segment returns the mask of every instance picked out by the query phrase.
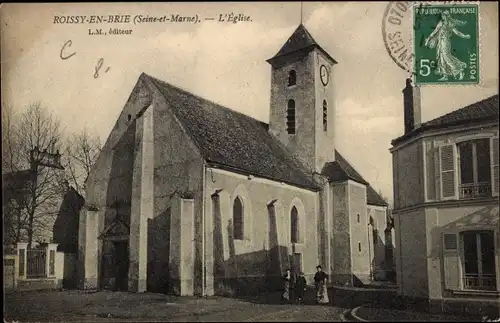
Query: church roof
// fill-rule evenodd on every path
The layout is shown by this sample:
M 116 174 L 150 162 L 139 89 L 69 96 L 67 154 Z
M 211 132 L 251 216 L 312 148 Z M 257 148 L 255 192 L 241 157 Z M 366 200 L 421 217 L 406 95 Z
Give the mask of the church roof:
M 450 126 L 455 126 L 465 124 L 478 123 L 479 122 L 498 120 L 499 116 L 499 95 L 497 94 L 492 96 L 471 104 L 467 106 L 426 122 L 422 123 L 420 127 L 411 132 L 393 140 L 392 145 L 396 144 L 416 135 L 417 134 L 429 129 L 433 129 L 446 128 Z
M 333 61 L 333 63 L 337 63 L 314 39 L 312 36 L 302 23 L 296 28 L 296 29 L 293 33 L 278 52 L 278 53 L 268 60 L 270 63 L 276 58 L 280 57 L 296 52 L 304 50 L 311 50 L 316 48 L 323 52 L 327 57 Z
M 336 149 L 335 151 L 335 161 L 326 163 L 323 169 L 322 174 L 328 177 L 329 181 L 334 182 L 340 182 L 348 180 L 352 180 L 357 182 L 363 184 L 367 185 L 367 204 L 372 205 L 387 206 L 387 203 L 355 169 Z
M 302 165 L 285 147 L 268 132 L 266 124 L 250 117 L 207 100 L 167 83 L 147 75 L 143 73 L 144 78 L 149 79 L 164 97 L 178 120 L 183 126 L 197 146 L 204 159 L 208 162 L 229 170 L 258 176 L 308 189 L 318 190 L 319 186 L 313 181 L 312 177 Z

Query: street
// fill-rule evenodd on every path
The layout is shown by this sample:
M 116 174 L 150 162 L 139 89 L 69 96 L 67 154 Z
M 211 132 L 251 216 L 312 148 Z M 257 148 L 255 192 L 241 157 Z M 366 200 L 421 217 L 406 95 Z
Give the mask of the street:
M 341 321 L 342 313 L 346 310 L 332 305 L 291 305 L 267 304 L 263 301 L 257 301 L 233 299 L 222 297 L 197 298 L 193 297 L 178 297 L 160 294 L 146 293 L 141 294 L 122 292 L 101 291 L 92 293 L 81 291 L 29 291 L 24 292 L 10 292 L 5 294 L 4 317 L 7 322 L 17 321 L 21 322 L 34 321 L 122 322 L 127 321 L 174 321 L 178 322 L 199 321 L 244 321 L 248 322 L 267 321 Z

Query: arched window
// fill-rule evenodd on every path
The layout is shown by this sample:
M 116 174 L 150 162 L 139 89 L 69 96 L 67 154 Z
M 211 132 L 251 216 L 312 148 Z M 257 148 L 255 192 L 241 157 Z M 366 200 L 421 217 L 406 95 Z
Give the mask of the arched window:
M 291 99 L 291 100 L 288 101 L 287 114 L 287 130 L 288 134 L 295 134 L 295 101 Z
M 325 100 L 323 100 L 323 127 L 324 131 L 327 131 L 327 109 L 328 111 L 327 105 L 327 101 Z
M 244 236 L 244 220 L 243 205 L 240 197 L 239 196 L 234 200 L 233 209 L 233 238 L 236 240 L 243 240 Z
M 299 225 L 298 212 L 296 207 L 294 206 L 291 211 L 291 215 L 290 213 L 291 219 L 291 242 L 294 243 L 298 243 L 299 241 Z
M 373 237 L 373 244 L 375 247 L 378 243 L 378 229 L 373 229 L 372 233 Z
M 289 73 L 288 80 L 288 86 L 291 86 L 296 85 L 296 72 L 295 70 L 291 70 Z

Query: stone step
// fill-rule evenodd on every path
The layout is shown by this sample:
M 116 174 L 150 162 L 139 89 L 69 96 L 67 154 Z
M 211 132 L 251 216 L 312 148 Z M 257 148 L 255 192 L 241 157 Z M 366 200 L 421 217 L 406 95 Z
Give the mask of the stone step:
M 29 279 L 27 280 L 19 280 L 18 283 L 18 290 L 40 290 L 53 289 L 57 289 L 57 283 L 55 279 Z

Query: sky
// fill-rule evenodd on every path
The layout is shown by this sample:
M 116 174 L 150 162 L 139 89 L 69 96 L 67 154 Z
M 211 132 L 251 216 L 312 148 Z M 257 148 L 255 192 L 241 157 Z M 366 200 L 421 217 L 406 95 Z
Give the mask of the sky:
M 105 142 L 139 76 L 143 72 L 262 121 L 268 122 L 271 68 L 266 59 L 273 57 L 300 23 L 301 5 L 297 2 L 229 3 L 112 3 L 4 4 L 0 7 L 1 33 L 1 80 L 2 108 L 20 113 L 32 102 L 39 101 L 56 115 L 67 132 L 79 132 L 85 128 L 99 136 Z M 382 33 L 382 20 L 388 2 L 303 2 L 303 23 L 316 40 L 338 63 L 334 69 L 336 112 L 336 147 L 375 189 L 392 200 L 392 159 L 389 150 L 391 140 L 403 134 L 403 118 L 402 91 L 408 74 L 394 63 L 385 49 Z M 430 86 L 421 89 L 423 122 L 498 93 L 498 6 L 496 2 L 480 4 L 480 65 L 481 81 L 480 85 Z M 54 16 L 83 15 L 140 15 L 159 16 L 177 14 L 185 16 L 215 17 L 227 13 L 242 14 L 251 18 L 249 22 L 227 23 L 206 20 L 196 24 L 187 23 L 97 24 L 53 24 Z M 111 28 L 132 29 L 132 35 L 90 36 L 89 29 L 102 28 L 107 31 Z M 60 59 L 61 49 L 70 39 L 64 51 L 65 55 L 76 54 L 67 59 Z M 100 59 L 102 63 L 98 76 L 93 75 Z

